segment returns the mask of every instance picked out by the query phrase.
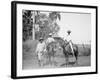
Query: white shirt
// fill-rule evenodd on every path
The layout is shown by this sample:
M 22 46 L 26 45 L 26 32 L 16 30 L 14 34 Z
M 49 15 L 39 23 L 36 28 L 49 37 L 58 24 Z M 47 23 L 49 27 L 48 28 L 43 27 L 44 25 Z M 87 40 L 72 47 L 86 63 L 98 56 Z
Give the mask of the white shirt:
M 68 35 L 67 38 L 68 43 L 71 39 L 71 35 Z
M 68 35 L 63 39 L 66 40 L 69 42 L 71 39 L 72 41 L 71 35 Z
M 45 47 L 46 46 L 44 42 L 40 43 L 40 41 L 37 45 L 36 51 L 37 53 L 40 52 L 44 51 Z
M 56 41 L 51 37 L 49 37 L 46 42 L 49 43 L 54 42 L 52 41 Z

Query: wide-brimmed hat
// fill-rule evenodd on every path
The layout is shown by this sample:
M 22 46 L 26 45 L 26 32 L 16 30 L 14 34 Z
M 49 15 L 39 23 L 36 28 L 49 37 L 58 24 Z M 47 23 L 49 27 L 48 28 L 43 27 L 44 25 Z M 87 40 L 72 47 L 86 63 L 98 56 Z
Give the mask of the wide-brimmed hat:
M 39 37 L 39 40 L 43 40 L 42 36 L 40 39 Z
M 52 33 L 49 33 L 49 36 L 52 36 Z
M 71 32 L 71 30 L 68 30 L 67 33 L 70 34 Z

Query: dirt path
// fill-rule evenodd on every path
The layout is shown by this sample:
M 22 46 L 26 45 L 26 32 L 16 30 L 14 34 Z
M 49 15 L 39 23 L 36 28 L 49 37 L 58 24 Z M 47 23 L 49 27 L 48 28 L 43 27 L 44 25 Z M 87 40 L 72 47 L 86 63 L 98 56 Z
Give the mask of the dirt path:
M 62 67 L 66 67 L 65 63 L 65 59 L 64 56 L 56 56 L 54 60 L 54 63 L 56 63 L 56 65 L 50 65 L 47 59 L 46 58 L 43 62 L 44 65 L 43 66 L 39 66 L 38 61 L 36 55 L 35 57 L 31 55 L 31 56 L 26 58 L 26 59 L 23 60 L 23 69 L 30 69 L 43 68 L 53 68 Z M 67 67 L 73 67 L 86 66 L 90 66 L 90 56 L 81 56 L 79 57 L 78 58 L 78 64 L 74 64 L 75 58 L 74 57 L 70 57 L 69 60 L 69 65 L 68 63 Z

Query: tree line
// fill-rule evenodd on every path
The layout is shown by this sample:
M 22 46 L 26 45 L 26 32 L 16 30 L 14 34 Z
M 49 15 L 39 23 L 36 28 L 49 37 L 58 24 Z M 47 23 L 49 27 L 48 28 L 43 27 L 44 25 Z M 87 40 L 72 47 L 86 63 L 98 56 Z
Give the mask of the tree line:
M 23 13 L 22 17 L 23 21 L 23 41 L 25 41 L 31 39 L 32 39 L 33 33 L 32 35 L 33 31 L 33 27 L 34 28 L 35 34 L 35 39 L 37 40 L 41 37 L 45 38 L 44 39 L 48 38 L 49 33 L 56 34 L 57 34 L 60 29 L 60 27 L 57 23 L 57 19 L 60 20 L 61 20 L 61 17 L 60 12 L 48 12 L 48 16 L 44 11 L 44 13 L 39 11 L 27 10 L 23 10 L 22 13 Z

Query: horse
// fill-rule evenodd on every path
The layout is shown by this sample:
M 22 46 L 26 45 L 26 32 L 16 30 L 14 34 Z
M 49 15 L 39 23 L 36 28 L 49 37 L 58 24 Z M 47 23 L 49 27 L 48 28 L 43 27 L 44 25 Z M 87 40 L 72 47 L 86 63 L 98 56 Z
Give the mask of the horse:
M 53 37 L 55 41 L 50 43 L 46 44 L 46 48 L 49 61 L 50 64 L 54 63 L 54 58 L 57 51 L 57 50 L 62 48 L 63 53 L 65 57 L 66 65 L 66 67 L 69 62 L 69 55 L 75 56 L 76 61 L 74 62 L 77 63 L 79 51 L 78 53 L 78 46 L 75 44 L 73 44 L 74 55 L 72 55 L 71 49 L 68 42 L 64 41 L 61 37 Z
M 63 49 L 63 53 L 65 57 L 66 63 L 66 67 L 69 61 L 69 55 L 72 54 L 71 49 L 69 46 L 69 43 L 65 41 L 60 37 L 54 37 L 54 40 L 59 43 L 60 47 Z M 77 60 L 78 62 L 78 54 L 79 54 L 78 50 L 78 46 L 75 44 L 73 44 L 74 55 L 76 60 L 76 61 L 74 62 L 78 64 Z
M 54 58 L 58 47 L 57 44 L 57 42 L 53 41 L 55 42 L 51 42 L 47 44 L 46 48 L 49 61 L 49 62 L 51 65 L 54 64 L 56 65 L 55 61 L 54 63 Z

